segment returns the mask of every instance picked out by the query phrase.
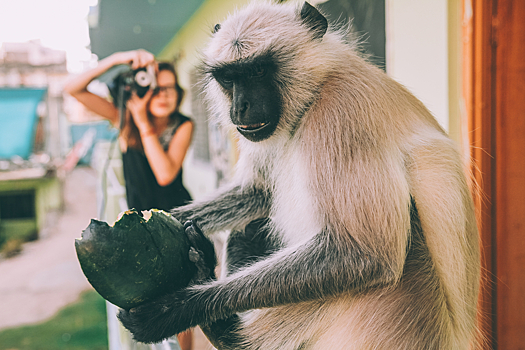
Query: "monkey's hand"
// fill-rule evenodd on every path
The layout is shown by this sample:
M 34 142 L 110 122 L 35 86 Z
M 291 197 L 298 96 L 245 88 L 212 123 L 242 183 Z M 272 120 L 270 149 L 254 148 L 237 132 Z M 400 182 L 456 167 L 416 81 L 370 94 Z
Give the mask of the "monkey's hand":
M 254 220 L 268 217 L 270 213 L 271 201 L 271 194 L 265 189 L 260 188 L 252 184 L 238 185 L 232 184 L 220 189 L 212 196 L 208 200 L 196 201 L 186 205 L 172 209 L 171 215 L 181 223 L 191 220 L 193 224 L 198 223 L 199 227 L 208 235 L 215 232 L 226 230 L 241 230 Z
M 189 328 L 197 325 L 199 321 L 195 316 L 204 314 L 196 309 L 201 302 L 189 301 L 190 295 L 189 288 L 166 295 L 153 301 L 128 310 L 121 310 L 118 315 L 119 320 L 132 334 L 136 341 L 147 343 L 155 343 L 181 332 Z M 191 245 L 189 253 L 190 260 L 196 264 L 197 272 L 191 284 L 196 284 L 216 278 L 214 271 L 216 264 L 216 258 L 213 243 L 209 241 L 195 223 L 189 221 L 184 224 L 186 233 Z
M 185 232 L 190 242 L 189 259 L 197 266 L 197 273 L 192 282 L 197 282 L 212 278 L 215 279 L 215 268 L 217 264 L 217 261 L 213 243 L 203 234 L 201 230 L 195 222 L 190 220 L 184 223 Z
M 183 290 L 182 291 L 166 295 L 156 300 L 128 310 L 120 310 L 118 317 L 123 326 L 131 332 L 135 341 L 146 343 L 156 343 L 181 332 L 193 326 L 188 314 L 183 311 L 184 302 L 186 298 Z

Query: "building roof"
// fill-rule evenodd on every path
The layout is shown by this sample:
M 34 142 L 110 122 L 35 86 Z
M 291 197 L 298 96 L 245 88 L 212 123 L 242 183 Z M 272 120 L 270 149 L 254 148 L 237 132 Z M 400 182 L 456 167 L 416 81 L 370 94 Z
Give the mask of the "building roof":
M 142 48 L 151 52 L 156 55 L 167 45 L 181 27 L 185 24 L 205 0 L 99 0 L 97 6 L 91 9 L 89 18 L 90 28 L 91 51 L 101 59 L 110 55 L 115 52 Z

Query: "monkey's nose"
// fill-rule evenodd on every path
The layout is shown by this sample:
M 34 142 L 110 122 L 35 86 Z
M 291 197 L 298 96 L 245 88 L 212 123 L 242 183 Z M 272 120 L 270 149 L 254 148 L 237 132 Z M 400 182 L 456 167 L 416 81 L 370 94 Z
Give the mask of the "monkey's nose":
M 248 101 L 242 101 L 244 102 L 239 102 L 234 104 L 233 107 L 231 117 L 233 123 L 237 125 L 240 124 L 245 124 L 248 122 L 245 120 L 249 119 L 248 112 L 250 108 L 250 105 Z
M 248 110 L 250 106 L 250 103 L 247 101 L 241 101 L 237 103 L 235 107 L 235 111 L 238 115 L 239 116 L 243 116 Z

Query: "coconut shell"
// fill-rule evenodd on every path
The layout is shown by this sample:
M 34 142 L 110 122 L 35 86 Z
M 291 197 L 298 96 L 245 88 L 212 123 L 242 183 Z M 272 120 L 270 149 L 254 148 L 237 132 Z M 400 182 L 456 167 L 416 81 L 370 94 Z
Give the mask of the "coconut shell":
M 111 227 L 104 221 L 91 220 L 89 226 L 84 230 L 80 239 L 76 239 L 75 244 L 78 259 L 82 269 L 89 282 L 100 295 L 110 302 L 124 309 L 129 309 L 155 299 L 161 296 L 181 289 L 187 286 L 196 272 L 196 267 L 189 259 L 189 253 L 190 246 L 182 224 L 167 213 L 159 210 L 153 210 L 145 212 L 145 216 L 152 215 L 147 219 L 141 216 L 134 210 L 123 212 L 122 217 Z

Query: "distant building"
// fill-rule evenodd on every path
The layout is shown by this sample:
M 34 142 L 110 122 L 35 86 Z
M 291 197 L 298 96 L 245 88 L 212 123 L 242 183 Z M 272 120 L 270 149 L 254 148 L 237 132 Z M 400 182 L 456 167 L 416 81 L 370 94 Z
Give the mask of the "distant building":
M 35 153 L 46 153 L 52 158 L 64 156 L 69 147 L 67 122 L 64 110 L 64 100 L 62 96 L 62 89 L 65 82 L 68 78 L 68 74 L 66 62 L 66 52 L 52 49 L 42 46 L 39 40 L 20 43 L 3 43 L 0 49 L 0 88 L 15 88 L 32 87 L 47 88 L 47 97 L 39 106 L 37 112 L 40 118 L 35 141 Z
M 69 149 L 69 127 L 64 110 L 63 86 L 68 77 L 65 52 L 44 47 L 38 40 L 22 43 L 3 43 L 0 49 L 0 91 L 4 90 L 2 103 L 8 106 L 13 102 L 13 97 L 25 93 L 34 88 L 43 89 L 45 94 L 37 108 L 36 131 L 31 127 L 32 119 L 29 126 L 30 133 L 18 133 L 13 131 L 13 119 L 21 116 L 19 109 L 6 109 L 0 122 L 3 132 L 11 132 L 12 140 L 8 140 L 6 145 L 10 145 L 20 137 L 27 142 L 30 156 L 23 158 L 17 153 L 9 159 L 0 159 L 0 241 L 6 242 L 12 240 L 26 240 L 38 238 L 45 227 L 52 223 L 50 214 L 63 206 L 63 198 L 61 180 L 57 175 L 56 167 Z M 34 116 L 32 108 L 30 114 Z
M 39 40 L 22 43 L 3 43 L 0 49 L 0 86 L 17 87 L 21 86 L 44 87 L 55 87 L 55 82 L 67 76 L 66 57 L 65 51 L 55 50 L 42 46 Z

